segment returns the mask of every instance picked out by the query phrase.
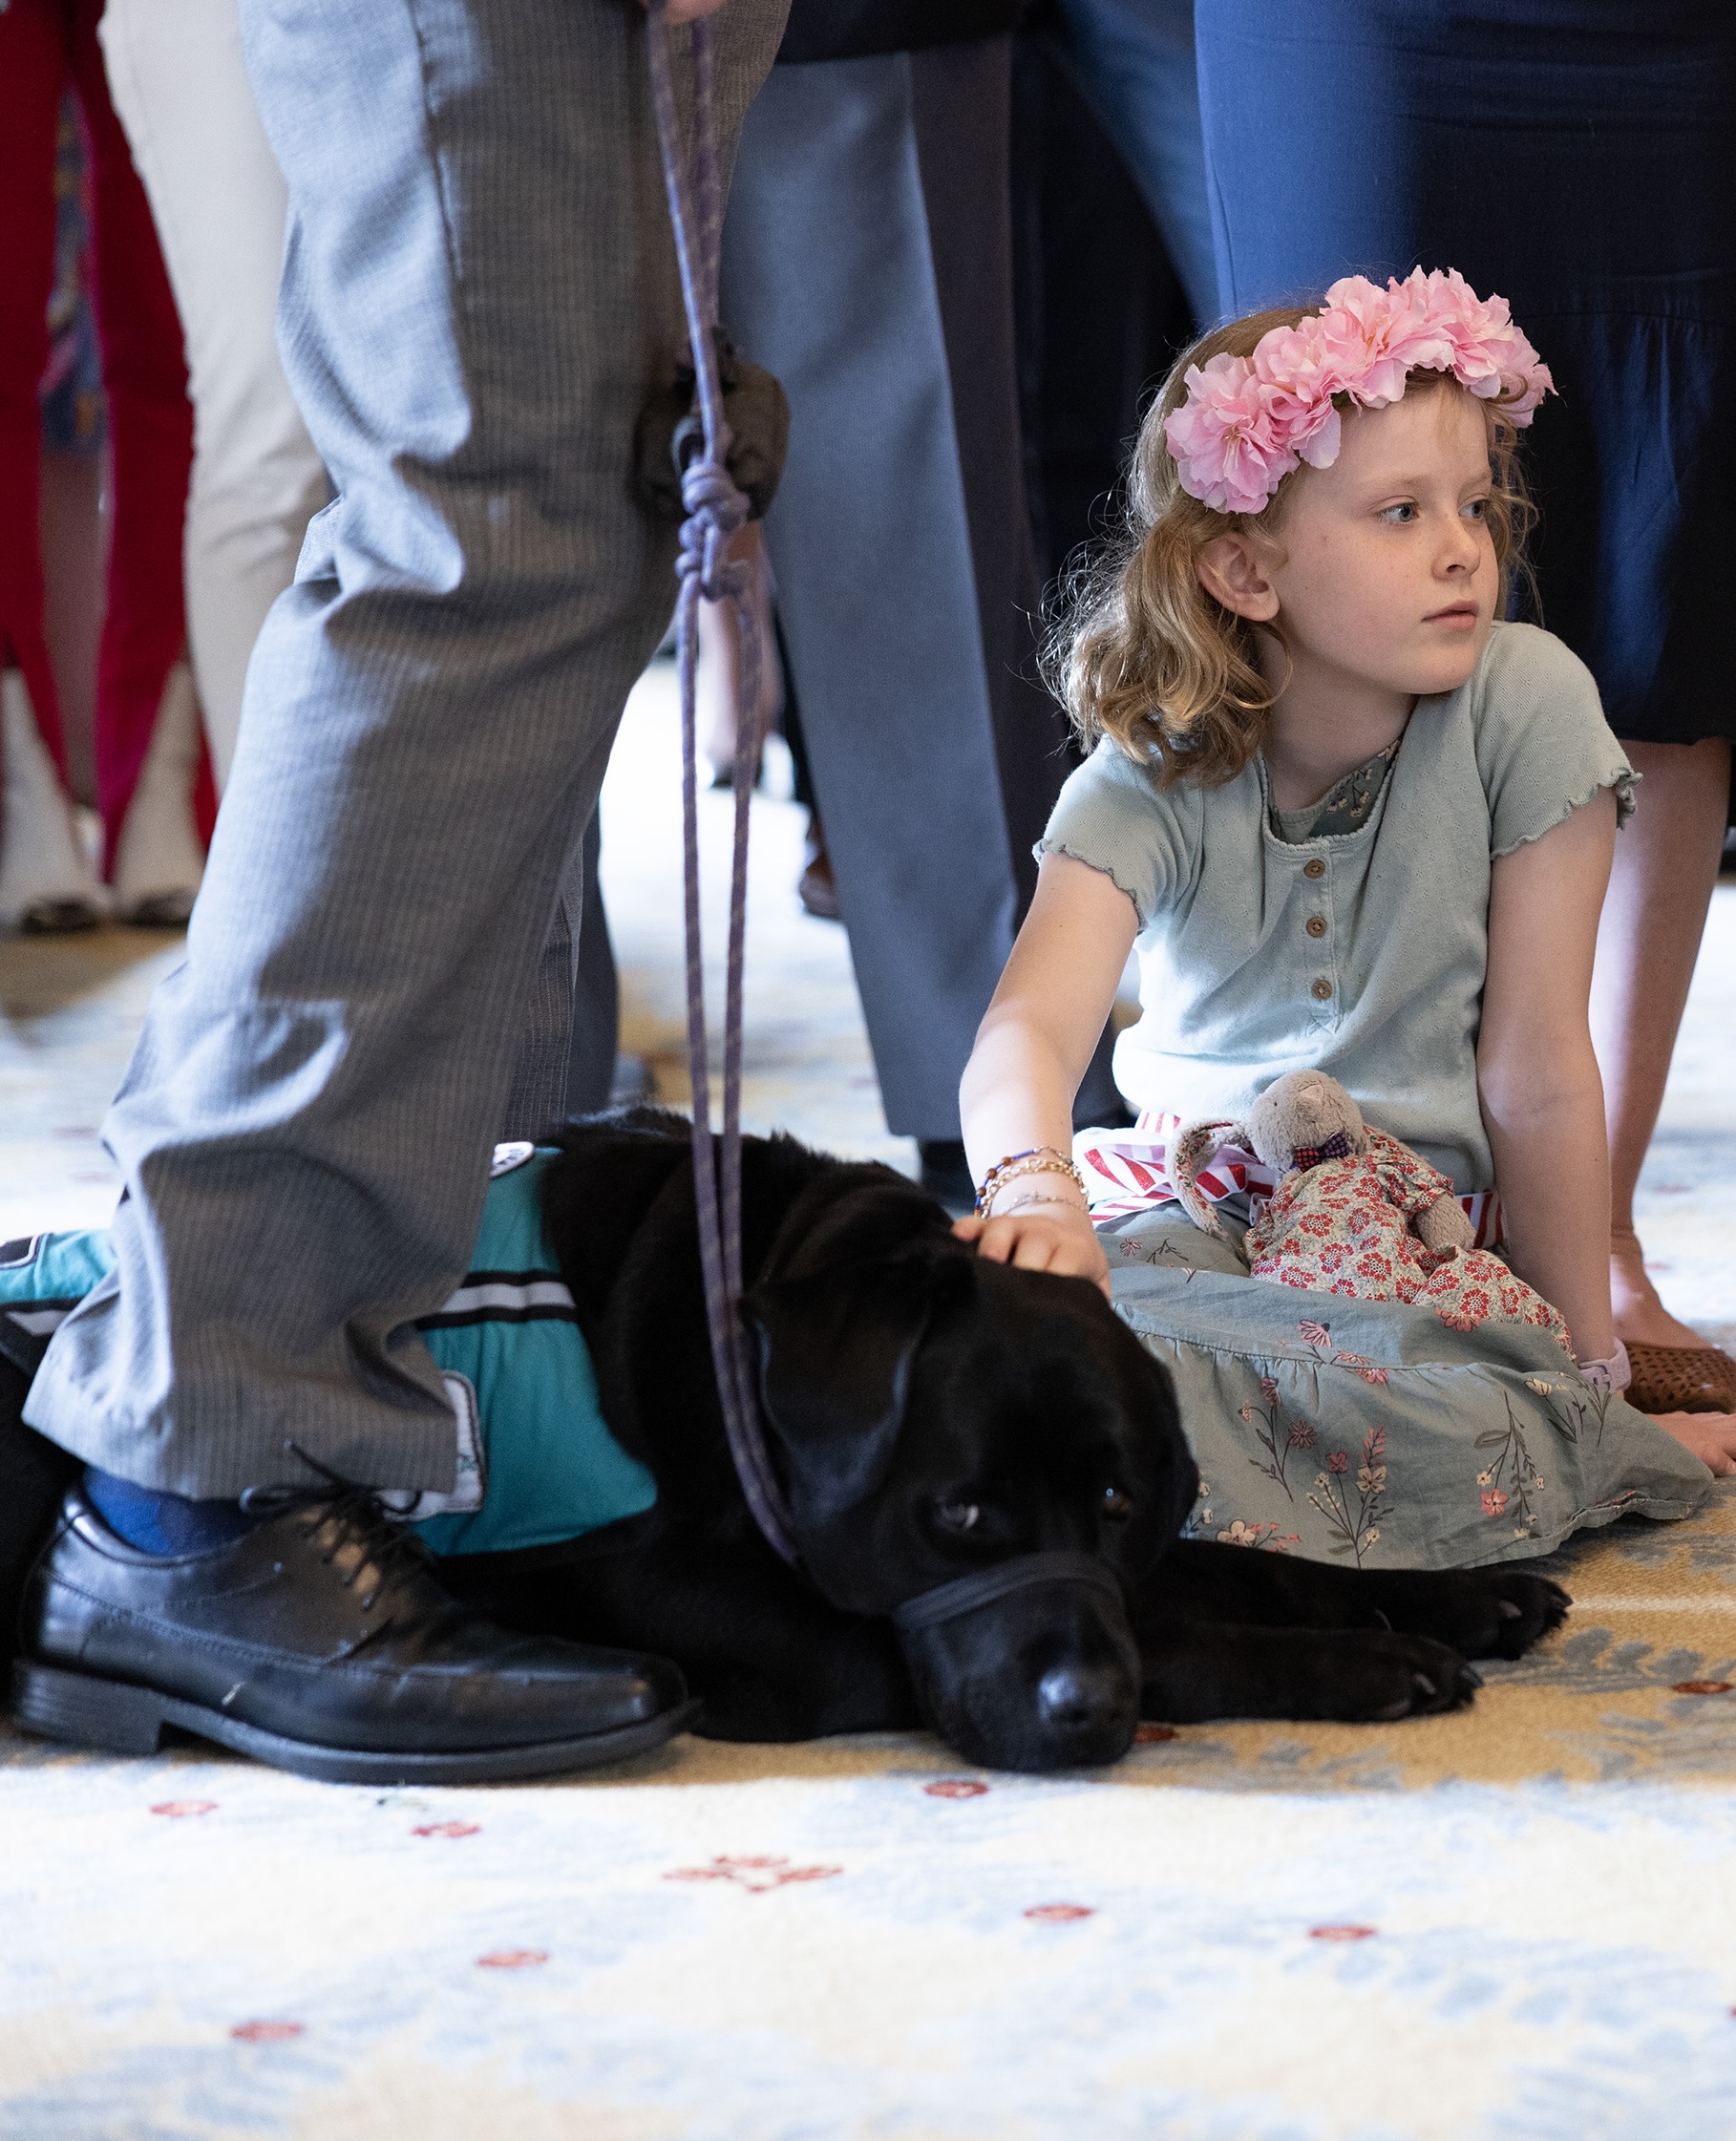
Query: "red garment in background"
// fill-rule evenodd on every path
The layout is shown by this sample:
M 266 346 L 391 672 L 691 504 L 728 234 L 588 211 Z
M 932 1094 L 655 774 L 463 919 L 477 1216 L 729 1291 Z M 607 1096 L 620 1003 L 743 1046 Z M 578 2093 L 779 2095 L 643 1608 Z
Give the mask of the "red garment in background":
M 43 583 L 38 531 L 41 421 L 37 392 L 48 358 L 47 309 L 54 277 L 54 168 L 58 101 L 69 79 L 77 94 L 86 126 L 94 230 L 92 298 L 101 353 L 113 457 L 112 535 L 95 699 L 95 765 L 109 866 L 152 734 L 169 670 L 184 647 L 182 542 L 193 430 L 181 332 L 146 198 L 110 98 L 96 31 L 103 0 L 13 0 L 0 15 L 0 657 L 22 669 L 44 741 L 65 776 L 64 740 L 43 629 Z

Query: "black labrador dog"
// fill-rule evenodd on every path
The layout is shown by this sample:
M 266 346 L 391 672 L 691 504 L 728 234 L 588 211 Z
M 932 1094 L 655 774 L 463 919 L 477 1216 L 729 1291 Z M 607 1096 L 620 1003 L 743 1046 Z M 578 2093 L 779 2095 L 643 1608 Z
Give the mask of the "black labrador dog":
M 744 1309 L 758 1354 L 762 1420 L 800 1547 L 800 1570 L 788 1568 L 757 1532 L 729 1455 L 707 1337 L 688 1125 L 679 1117 L 644 1109 L 568 1128 L 547 1183 L 546 1217 L 595 1364 L 605 1418 L 659 1482 L 651 1523 L 617 1544 L 596 1534 L 573 1558 L 533 1568 L 445 1566 L 444 1575 L 503 1620 L 670 1656 L 705 1703 L 704 1731 L 724 1739 L 795 1740 L 842 1731 L 930 1726 L 972 1761 L 1027 1771 L 1108 1762 L 1126 1752 L 1141 1717 L 1180 1723 L 1228 1717 L 1388 1720 L 1462 1706 L 1479 1684 L 1469 1657 L 1516 1657 L 1564 1617 L 1567 1594 L 1519 1570 L 1375 1574 L 1179 1537 L 1197 1488 L 1169 1377 L 1088 1282 L 1006 1268 L 955 1240 L 942 1207 L 890 1169 L 833 1160 L 783 1136 L 744 1142 Z
M 1111 1762 L 1127 1751 L 1141 1717 L 1179 1723 L 1238 1716 L 1385 1721 L 1459 1706 L 1479 1684 L 1468 1658 L 1519 1655 L 1566 1613 L 1566 1593 L 1522 1571 L 1374 1574 L 1180 1537 L 1197 1485 L 1168 1376 L 1088 1282 L 1001 1267 L 954 1240 L 942 1208 L 890 1169 L 836 1161 L 783 1136 L 745 1141 L 744 1310 L 757 1355 L 763 1426 L 801 1555 L 793 1570 L 756 1529 L 729 1452 L 707 1337 L 688 1125 L 676 1115 L 642 1109 L 568 1127 L 544 1206 L 614 1434 L 656 1477 L 659 1501 L 646 1515 L 534 1556 L 448 1558 L 440 1572 L 451 1587 L 509 1624 L 659 1653 L 677 1662 L 706 1706 L 702 1730 L 724 1739 L 790 1741 L 852 1730 L 932 1727 L 971 1761 L 1032 1772 Z M 27 1379 L 0 1363 L 0 1613 L 5 1615 L 74 1464 L 17 1423 Z

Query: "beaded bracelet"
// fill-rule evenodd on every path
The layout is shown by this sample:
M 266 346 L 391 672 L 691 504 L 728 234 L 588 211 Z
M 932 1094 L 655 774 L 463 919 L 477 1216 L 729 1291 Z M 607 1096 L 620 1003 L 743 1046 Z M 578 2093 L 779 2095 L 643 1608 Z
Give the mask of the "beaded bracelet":
M 1087 1195 L 1083 1176 L 1069 1156 L 1051 1147 L 1041 1146 L 1006 1155 L 988 1170 L 977 1194 L 975 1210 L 978 1217 L 989 1217 L 995 1196 L 1011 1181 L 1025 1176 L 1048 1172 L 1061 1173 L 1070 1176 L 1083 1198 Z

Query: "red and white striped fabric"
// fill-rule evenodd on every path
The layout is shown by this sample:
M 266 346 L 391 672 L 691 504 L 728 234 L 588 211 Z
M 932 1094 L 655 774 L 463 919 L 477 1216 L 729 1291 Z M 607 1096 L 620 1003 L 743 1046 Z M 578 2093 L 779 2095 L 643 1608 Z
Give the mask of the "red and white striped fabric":
M 1130 1130 L 1086 1130 L 1075 1135 L 1073 1155 L 1085 1181 L 1091 1219 L 1097 1224 L 1128 1217 L 1176 1198 L 1168 1171 L 1168 1149 L 1183 1118 L 1171 1112 L 1146 1111 Z M 1255 1218 L 1279 1185 L 1282 1172 L 1267 1165 L 1237 1144 L 1220 1145 L 1195 1177 L 1201 1196 L 1216 1204 L 1243 1192 L 1250 1198 L 1250 1216 Z M 1505 1240 L 1498 1192 L 1489 1190 L 1458 1198 L 1475 1229 L 1474 1248 L 1491 1248 Z

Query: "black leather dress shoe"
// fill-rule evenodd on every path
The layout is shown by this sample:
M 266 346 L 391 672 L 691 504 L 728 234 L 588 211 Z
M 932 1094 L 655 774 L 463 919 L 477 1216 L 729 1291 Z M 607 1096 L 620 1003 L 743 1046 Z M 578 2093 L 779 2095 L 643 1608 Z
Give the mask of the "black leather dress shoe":
M 44 1736 L 137 1755 L 157 1751 L 165 1727 L 177 1727 L 298 1773 L 333 1781 L 456 1783 L 553 1773 L 618 1759 L 658 1746 L 696 1718 L 679 1669 L 660 1659 L 511 1633 L 468 1610 L 438 1585 L 420 1542 L 386 1518 L 364 1489 L 293 1495 L 238 1542 L 186 1557 L 153 1558 L 113 1534 L 77 1488 L 66 1495 L 57 1528 L 27 1582 L 13 1687 L 15 1723 Z

